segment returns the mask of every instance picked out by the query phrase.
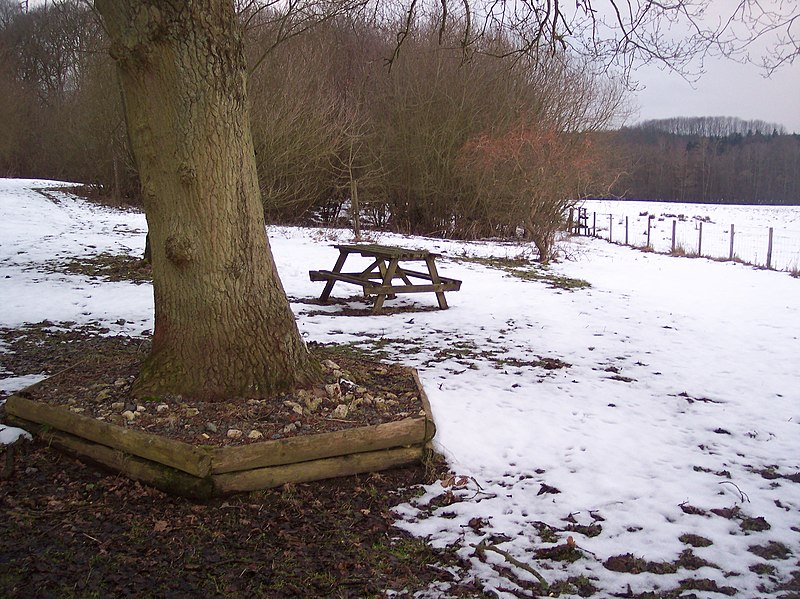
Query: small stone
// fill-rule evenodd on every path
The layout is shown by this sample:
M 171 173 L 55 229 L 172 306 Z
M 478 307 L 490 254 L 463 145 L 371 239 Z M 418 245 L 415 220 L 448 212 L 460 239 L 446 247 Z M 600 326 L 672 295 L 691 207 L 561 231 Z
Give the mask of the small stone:
M 227 437 L 233 439 L 238 439 L 242 437 L 243 433 L 241 430 L 235 429 L 229 429 L 226 434 Z
M 252 440 L 255 440 L 260 439 L 263 437 L 263 433 L 257 430 L 252 430 L 248 433 L 247 437 Z
M 318 409 L 322 402 L 322 398 L 308 397 L 305 400 L 305 404 L 306 410 L 310 413 L 312 413 Z
M 332 417 L 342 419 L 346 418 L 349 410 L 348 406 L 345 404 L 339 404 L 332 413 Z
M 322 366 L 326 369 L 331 371 L 340 370 L 340 366 L 336 363 L 331 360 L 325 360 L 323 361 L 322 362 Z
M 332 384 L 326 384 L 325 387 L 326 392 L 329 398 L 336 398 L 341 396 L 341 387 L 337 382 Z
M 199 409 L 192 407 L 186 408 L 184 416 L 191 417 L 195 416 L 199 414 Z
M 74 407 L 70 408 L 70 410 L 75 413 L 81 413 L 85 411 L 85 408 L 79 407 Z
M 169 405 L 163 403 L 158 405 L 157 404 L 156 410 L 159 414 L 167 410 L 169 410 Z
M 204 433 L 203 432 L 200 436 L 204 439 L 210 439 L 210 436 L 208 434 Z
M 296 430 L 297 426 L 295 423 L 291 423 L 283 427 L 282 432 L 285 434 L 293 432 Z
M 107 400 L 111 395 L 111 391 L 108 389 L 104 389 L 98 393 L 95 398 L 95 402 L 101 402 Z
M 284 405 L 291 408 L 293 412 L 301 416 L 303 415 L 303 407 L 299 403 L 292 401 L 284 401 Z
M 137 405 L 136 408 L 136 412 L 144 412 L 148 409 L 145 406 L 141 405 Z
M 128 382 L 124 379 L 120 378 L 114 382 L 114 386 L 118 388 L 124 387 L 127 383 Z
M 122 416 L 128 421 L 133 421 L 136 416 L 135 412 L 134 412 L 130 410 L 127 410 L 122 413 Z
M 115 402 L 111 404 L 111 408 L 114 410 L 123 410 L 125 406 L 125 402 Z
M 218 427 L 212 422 L 207 422 L 205 425 L 205 429 L 209 431 L 209 432 L 216 433 L 218 432 Z

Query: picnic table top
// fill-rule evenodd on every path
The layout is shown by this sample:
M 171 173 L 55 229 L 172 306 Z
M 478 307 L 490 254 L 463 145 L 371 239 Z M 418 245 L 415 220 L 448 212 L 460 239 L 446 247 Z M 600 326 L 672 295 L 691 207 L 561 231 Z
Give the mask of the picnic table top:
M 395 246 L 388 246 L 376 244 L 340 244 L 333 246 L 341 251 L 345 251 L 349 253 L 358 253 L 364 256 L 368 256 L 378 258 L 392 259 L 419 260 L 438 255 L 427 250 L 406 248 Z

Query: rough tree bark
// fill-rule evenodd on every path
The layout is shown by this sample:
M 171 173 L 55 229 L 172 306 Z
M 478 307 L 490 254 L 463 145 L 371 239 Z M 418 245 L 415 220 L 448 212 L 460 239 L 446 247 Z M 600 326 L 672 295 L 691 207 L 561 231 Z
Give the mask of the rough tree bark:
M 313 380 L 318 369 L 301 338 L 274 263 L 265 230 L 250 129 L 246 85 L 246 67 L 239 27 L 231 0 L 96 0 L 95 5 L 104 20 L 121 80 L 130 139 L 140 175 L 151 244 L 155 306 L 155 325 L 152 350 L 141 371 L 134 390 L 140 395 L 179 394 L 210 400 L 235 395 L 269 395 Z

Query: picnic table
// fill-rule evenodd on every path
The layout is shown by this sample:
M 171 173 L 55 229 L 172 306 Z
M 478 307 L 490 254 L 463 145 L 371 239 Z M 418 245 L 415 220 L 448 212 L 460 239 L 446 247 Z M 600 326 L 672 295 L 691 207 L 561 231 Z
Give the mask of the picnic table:
M 445 291 L 459 291 L 462 281 L 439 276 L 434 259 L 439 255 L 426 250 L 410 249 L 400 247 L 371 244 L 334 245 L 340 251 L 339 256 L 332 270 L 313 270 L 309 272 L 311 281 L 325 281 L 326 285 L 320 297 L 321 302 L 327 301 L 336 282 L 343 282 L 361 286 L 365 296 L 376 296 L 372 312 L 379 313 L 386 298 L 393 299 L 397 294 L 431 292 L 436 293 L 439 309 L 447 309 L 448 305 L 445 296 Z M 352 253 L 373 260 L 368 267 L 358 272 L 342 272 L 347 259 Z M 427 271 L 409 269 L 402 263 L 421 262 Z M 423 283 L 412 282 L 412 278 L 423 281 Z

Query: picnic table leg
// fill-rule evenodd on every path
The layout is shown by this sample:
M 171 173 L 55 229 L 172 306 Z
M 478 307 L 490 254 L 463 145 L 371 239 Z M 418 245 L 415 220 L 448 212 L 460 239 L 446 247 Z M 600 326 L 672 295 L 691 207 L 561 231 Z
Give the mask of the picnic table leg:
M 441 283 L 435 263 L 434 256 L 430 255 L 426 257 L 426 261 L 431 279 L 432 284 L 436 285 Z M 448 305 L 443 291 L 436 291 L 436 295 L 438 303 L 440 309 L 448 309 Z
M 340 273 L 346 260 L 348 253 L 346 250 L 340 249 L 340 254 L 336 262 L 332 272 L 336 273 Z M 326 302 L 329 297 L 336 280 L 330 279 L 326 284 L 320 297 L 320 302 Z
M 398 258 L 392 258 L 385 270 L 383 282 L 383 287 L 390 287 L 392 283 L 398 264 Z M 376 297 L 372 312 L 377 314 L 381 311 L 386 295 L 387 294 L 378 294 Z M 384 271 L 382 267 L 380 271 Z M 393 298 L 393 295 L 389 296 Z
M 386 264 L 384 260 L 377 261 L 377 265 L 382 276 L 385 280 L 387 272 L 387 268 Z M 397 295 L 393 294 L 388 294 L 387 297 L 389 299 L 395 299 Z M 392 284 L 390 279 L 389 285 Z M 393 281 L 394 276 L 393 274 L 392 279 Z M 384 280 L 384 285 L 386 284 Z

